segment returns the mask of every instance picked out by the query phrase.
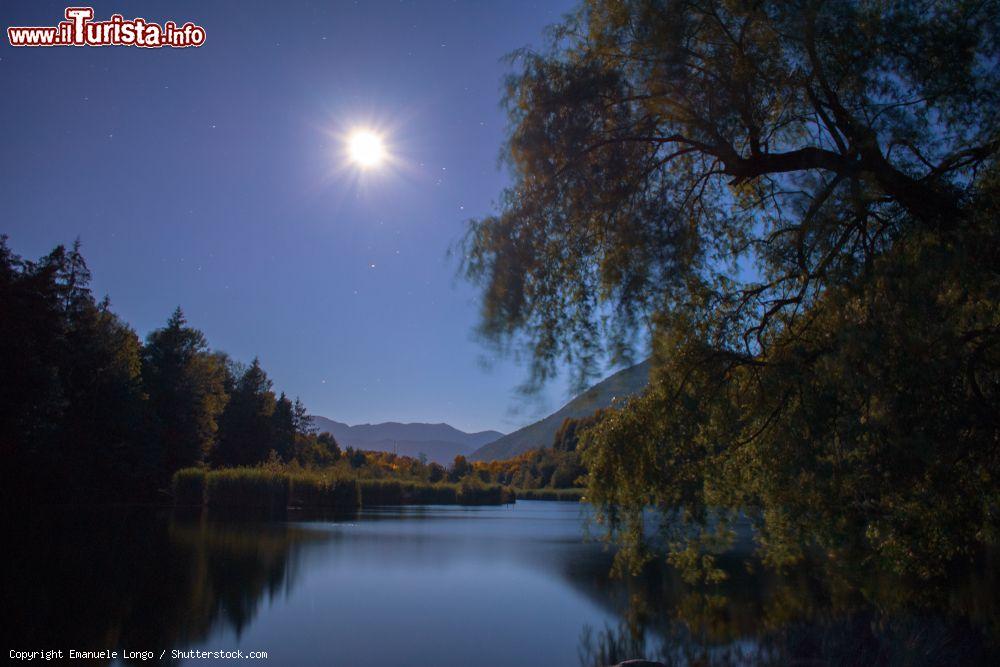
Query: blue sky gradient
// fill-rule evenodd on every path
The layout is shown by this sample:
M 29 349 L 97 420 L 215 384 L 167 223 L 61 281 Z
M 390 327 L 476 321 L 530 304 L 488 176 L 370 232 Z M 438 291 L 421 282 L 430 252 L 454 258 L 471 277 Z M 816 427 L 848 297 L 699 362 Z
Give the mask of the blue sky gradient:
M 455 278 L 456 264 L 445 256 L 469 218 L 488 214 L 508 178 L 496 165 L 506 126 L 500 103 L 505 54 L 520 46 L 542 46 L 544 29 L 572 8 L 571 2 L 179 2 L 94 2 L 97 20 L 118 13 L 157 22 L 190 20 L 206 28 L 207 44 L 197 49 L 78 48 L 20 49 L 0 45 L 0 196 L 4 211 L 2 228 L 15 252 L 31 258 L 80 236 L 98 295 L 109 294 L 114 308 L 144 336 L 179 305 L 214 346 L 245 362 L 258 355 L 279 389 L 301 397 L 312 412 L 354 424 L 387 420 L 445 422 L 466 430 L 496 429 L 508 432 L 560 406 L 568 396 L 567 384 L 558 382 L 527 403 L 514 392 L 527 371 L 507 358 L 482 368 L 487 350 L 472 337 L 478 309 L 475 290 Z M 388 168 L 362 173 L 344 166 L 342 138 L 347 129 L 374 126 L 385 133 L 394 158 Z M 66 4 L 25 0 L 0 4 L 1 26 L 57 24 Z

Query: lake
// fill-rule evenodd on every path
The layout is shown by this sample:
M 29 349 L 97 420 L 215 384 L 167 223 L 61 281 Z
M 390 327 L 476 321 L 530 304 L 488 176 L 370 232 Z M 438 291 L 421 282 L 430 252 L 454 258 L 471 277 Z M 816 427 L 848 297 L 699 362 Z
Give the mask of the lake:
M 778 576 L 760 569 L 749 557 L 733 555 L 722 561 L 731 578 L 721 587 L 690 587 L 666 566 L 652 566 L 641 576 L 625 580 L 609 578 L 611 555 L 598 540 L 587 540 L 588 508 L 574 503 L 523 501 L 504 507 L 399 507 L 366 509 L 351 517 L 319 518 L 292 515 L 280 521 L 207 518 L 146 509 L 63 511 L 14 521 L 14 542 L 7 555 L 5 595 L 21 611 L 8 639 L 9 649 L 117 650 L 119 657 L 86 664 L 139 664 L 144 650 L 167 662 L 173 651 L 266 651 L 271 665 L 404 666 L 600 665 L 643 655 L 678 664 L 786 664 L 793 659 L 823 664 L 969 664 L 997 659 L 998 589 L 994 568 L 972 569 L 927 607 L 871 605 L 872 592 L 839 588 L 808 568 Z M 175 664 L 221 664 L 180 655 Z M 224 664 L 262 664 L 250 659 Z

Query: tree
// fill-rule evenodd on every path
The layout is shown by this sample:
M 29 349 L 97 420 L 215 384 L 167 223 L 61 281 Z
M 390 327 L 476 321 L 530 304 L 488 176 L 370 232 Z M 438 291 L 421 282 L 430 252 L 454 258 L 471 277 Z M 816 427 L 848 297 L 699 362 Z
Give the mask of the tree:
M 576 451 L 580 437 L 583 431 L 591 427 L 598 422 L 604 413 L 606 409 L 598 409 L 591 415 L 579 418 L 575 418 L 567 417 L 562 423 L 556 433 L 552 444 L 552 448 L 558 451 L 565 452 L 572 452 Z
M 552 474 L 550 481 L 550 486 L 554 488 L 571 488 L 577 485 L 577 480 L 584 472 L 579 463 L 572 459 L 566 458 L 557 465 Z
M 338 443 L 332 434 L 324 432 L 316 436 L 318 442 L 326 451 L 331 460 L 334 461 L 338 460 L 341 456 L 341 450 Z
M 37 261 L 26 261 L 12 252 L 0 235 L 0 381 L 0 454 L 4 462 L 0 487 L 12 502 L 68 502 L 78 500 L 148 500 L 156 496 L 176 469 L 212 462 L 222 465 L 254 464 L 267 460 L 270 453 L 320 466 L 338 460 L 340 452 L 335 439 L 312 435 L 302 401 L 291 402 L 284 394 L 276 401 L 269 379 L 256 360 L 249 367 L 230 361 L 224 353 L 210 352 L 204 334 L 189 326 L 178 307 L 163 327 L 150 333 L 143 347 L 134 331 L 112 312 L 109 300 L 95 301 L 90 289 L 91 275 L 77 241 L 69 250 L 61 245 Z
M 134 332 L 111 312 L 108 300 L 96 304 L 89 289 L 90 273 L 77 241 L 69 251 L 61 245 L 37 262 L 23 260 L 8 249 L 5 237 L 0 236 L 0 347 L 0 449 L 4 462 L 3 490 L 14 503 L 38 498 L 55 503 L 87 497 L 101 499 L 147 496 L 155 488 L 158 454 L 143 432 L 143 417 L 146 404 L 139 372 L 139 342 Z
M 437 483 L 443 481 L 446 477 L 447 473 L 443 466 L 433 461 L 428 467 L 428 481 L 431 483 Z
M 363 450 L 347 447 L 345 454 L 350 466 L 355 469 L 358 469 L 364 466 L 367 462 L 367 456 Z
M 293 408 L 293 424 L 296 432 L 303 435 L 308 435 L 316 433 L 317 428 L 313 423 L 309 415 L 305 406 L 302 402 L 299 397 L 296 397 Z
M 60 423 L 61 459 L 54 465 L 66 467 L 74 478 L 83 480 L 83 485 L 67 482 L 68 487 L 83 486 L 77 492 L 105 498 L 135 497 L 147 494 L 165 481 L 161 470 L 162 452 L 155 441 L 150 441 L 145 419 L 148 406 L 141 376 L 140 342 L 134 331 L 110 311 L 110 303 L 106 300 L 99 304 L 80 304 L 74 310 L 66 334 L 67 354 L 60 364 L 63 383 L 62 395 L 66 403 Z
M 473 470 L 472 466 L 463 455 L 456 455 L 448 474 L 449 481 L 456 482 L 470 474 Z
M 216 464 L 227 466 L 249 465 L 265 461 L 275 447 L 273 418 L 277 404 L 270 380 L 256 357 L 249 367 L 231 381 L 230 399 L 220 419 L 218 443 L 213 459 Z
M 281 459 L 286 461 L 291 457 L 298 432 L 295 412 L 296 406 L 287 397 L 283 391 L 276 401 L 274 411 L 271 417 L 271 447 Z
M 211 455 L 218 427 L 217 421 L 226 405 L 225 371 L 218 357 L 210 353 L 204 334 L 188 325 L 179 306 L 172 314 L 163 328 L 155 330 L 149 334 L 142 352 L 142 373 L 144 385 L 148 393 L 152 415 L 152 437 L 159 443 L 162 450 L 162 468 L 165 480 L 177 469 L 202 463 Z
M 4 380 L 0 384 L 0 452 L 8 463 L 4 469 L 29 469 L 30 461 L 44 454 L 61 416 L 64 402 L 61 396 L 58 361 L 66 320 L 59 296 L 60 288 L 58 284 L 59 261 L 56 256 L 66 254 L 62 247 L 37 263 L 24 260 L 9 249 L 6 236 L 0 236 L 0 298 L 4 315 L 0 319 L 0 372 Z
M 463 248 L 465 274 L 482 287 L 482 335 L 499 346 L 527 345 L 535 384 L 552 375 L 561 359 L 586 379 L 603 359 L 626 360 L 639 340 L 650 340 L 655 364 L 648 392 L 607 415 L 582 438 L 593 498 L 627 548 L 620 553 L 642 557 L 642 508 L 650 501 L 706 529 L 729 510 L 751 514 L 772 563 L 797 559 L 803 544 L 874 559 L 893 569 L 928 576 L 997 532 L 996 447 L 1000 409 L 997 228 L 1000 70 L 999 3 L 962 3 L 755 2 L 638 0 L 631 2 L 588 2 L 559 28 L 548 53 L 520 53 L 520 68 L 508 81 L 507 106 L 512 125 L 506 151 L 516 182 L 503 194 L 500 214 L 473 222 Z M 674 561 L 693 563 L 700 545 L 682 521 L 674 521 Z

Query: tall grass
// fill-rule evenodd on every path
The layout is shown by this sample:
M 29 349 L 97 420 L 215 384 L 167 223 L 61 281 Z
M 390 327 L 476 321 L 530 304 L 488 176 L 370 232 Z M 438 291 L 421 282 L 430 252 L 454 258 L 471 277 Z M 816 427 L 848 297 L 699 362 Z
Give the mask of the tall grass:
M 205 484 L 205 504 L 210 507 L 236 507 L 272 511 L 283 511 L 289 505 L 290 489 L 290 476 L 286 473 L 273 471 L 261 468 L 231 468 L 207 472 Z
M 458 495 L 458 504 L 469 505 L 489 505 L 511 503 L 516 499 L 513 489 L 497 485 L 486 485 L 471 477 L 467 477 L 459 484 Z
M 354 511 L 361 505 L 361 493 L 360 486 L 357 480 L 336 478 L 318 473 L 303 473 L 290 476 L 290 505 L 299 508 L 318 508 L 331 509 L 339 511 Z
M 361 506 L 390 505 L 443 504 L 490 505 L 515 502 L 513 489 L 496 485 L 485 485 L 467 478 L 460 484 L 440 483 L 436 484 L 386 479 L 349 479 L 320 471 L 278 470 L 266 468 L 233 468 L 210 471 L 193 468 L 179 471 L 173 477 L 174 505 L 205 505 L 218 508 L 243 508 L 272 511 L 283 510 L 288 507 L 332 509 L 336 511 L 352 511 Z
M 585 489 L 579 488 L 571 488 L 569 489 L 517 489 L 516 494 L 517 498 L 523 500 L 565 501 L 575 502 L 579 502 L 584 500 Z

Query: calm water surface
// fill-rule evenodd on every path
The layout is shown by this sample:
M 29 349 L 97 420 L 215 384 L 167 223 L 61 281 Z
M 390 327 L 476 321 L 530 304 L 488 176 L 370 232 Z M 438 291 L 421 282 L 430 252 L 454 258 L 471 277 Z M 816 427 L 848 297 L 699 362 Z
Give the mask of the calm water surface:
M 939 599 L 915 612 L 870 605 L 871 592 L 838 589 L 808 570 L 779 576 L 766 574 L 745 557 L 732 556 L 723 563 L 732 576 L 723 587 L 692 588 L 666 567 L 654 567 L 641 577 L 623 581 L 607 576 L 612 558 L 599 541 L 586 539 L 587 507 L 571 503 L 522 501 L 507 507 L 415 507 L 368 509 L 351 518 L 323 519 L 292 516 L 280 521 L 219 519 L 140 510 L 69 512 L 17 524 L 15 546 L 8 554 L 5 593 L 22 610 L 7 642 L 11 648 L 107 649 L 140 651 L 185 650 L 267 651 L 270 665 L 405 666 L 599 665 L 642 655 L 678 664 L 979 664 L 997 659 L 998 585 L 988 569 L 967 574 Z M 222 662 L 182 660 L 181 664 L 218 664 Z

